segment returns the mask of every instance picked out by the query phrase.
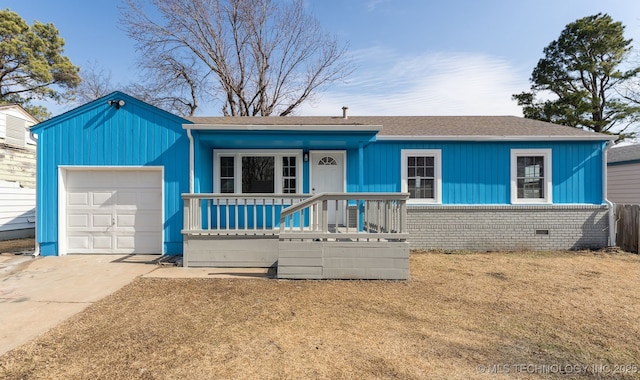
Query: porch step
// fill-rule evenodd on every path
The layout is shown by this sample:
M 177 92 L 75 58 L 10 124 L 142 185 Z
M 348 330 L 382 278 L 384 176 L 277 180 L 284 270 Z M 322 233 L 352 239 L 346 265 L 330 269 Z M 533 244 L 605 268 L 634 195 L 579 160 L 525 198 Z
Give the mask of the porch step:
M 276 277 L 276 268 L 200 268 L 164 267 L 159 268 L 143 276 L 151 278 L 228 278 L 251 279 L 268 279 Z
M 405 242 L 332 242 L 328 241 L 310 242 L 280 241 L 277 277 L 281 279 L 372 279 L 409 280 L 409 244 Z

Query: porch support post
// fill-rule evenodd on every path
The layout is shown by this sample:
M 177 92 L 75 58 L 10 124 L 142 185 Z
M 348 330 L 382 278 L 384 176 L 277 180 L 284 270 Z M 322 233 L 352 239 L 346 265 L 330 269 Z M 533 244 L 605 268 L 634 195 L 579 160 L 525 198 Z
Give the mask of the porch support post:
M 189 193 L 194 193 L 194 142 L 193 137 L 191 133 L 191 129 L 187 127 L 186 129 L 187 131 L 187 136 L 189 140 Z
M 358 148 L 358 188 L 357 192 L 364 192 L 364 155 L 363 150 L 364 144 L 360 141 Z M 356 201 L 356 212 L 359 213 L 359 219 L 358 217 L 359 225 L 355 227 L 360 231 L 364 230 L 364 212 L 365 207 L 364 206 L 365 202 L 360 200 Z
M 359 164 L 358 171 L 358 192 L 363 192 L 364 180 L 364 157 L 363 148 L 363 144 L 364 143 L 360 142 L 358 148 L 358 166 Z

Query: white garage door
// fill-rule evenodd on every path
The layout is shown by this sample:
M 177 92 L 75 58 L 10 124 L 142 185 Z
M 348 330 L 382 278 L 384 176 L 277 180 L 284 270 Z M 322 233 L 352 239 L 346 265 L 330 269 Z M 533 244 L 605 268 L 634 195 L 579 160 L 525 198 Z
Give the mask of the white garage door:
M 162 171 L 158 170 L 66 170 L 66 194 L 65 198 L 66 216 L 66 253 L 101 253 L 124 254 L 131 253 L 158 254 L 162 253 Z

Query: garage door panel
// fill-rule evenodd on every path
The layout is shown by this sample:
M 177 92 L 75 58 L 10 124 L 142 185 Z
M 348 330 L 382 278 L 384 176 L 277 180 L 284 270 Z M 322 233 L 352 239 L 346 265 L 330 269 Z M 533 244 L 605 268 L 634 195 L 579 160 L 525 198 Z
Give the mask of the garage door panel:
M 132 188 L 140 188 L 149 187 L 149 184 L 161 182 L 161 176 L 160 172 L 154 171 L 136 171 L 134 172 L 127 172 L 129 173 L 121 172 L 117 173 L 117 180 L 119 184 L 119 188 L 125 189 Z
M 131 235 L 129 236 L 125 235 L 116 237 L 116 250 L 123 251 L 131 250 L 134 253 L 148 253 L 152 254 L 157 253 L 161 253 L 158 249 L 154 233 L 136 232 L 135 236 Z
M 69 250 L 89 252 L 90 241 L 88 236 L 68 236 L 67 242 L 67 246 Z
M 113 188 L 117 183 L 117 172 L 107 171 L 91 171 L 90 174 L 90 183 L 92 187 L 101 188 Z
M 91 206 L 105 207 L 114 205 L 113 194 L 111 191 L 106 192 L 104 191 L 96 191 L 86 190 L 91 196 L 91 201 L 92 199 Z
M 138 204 L 138 192 L 136 191 L 118 191 L 115 196 L 116 196 L 116 202 L 119 206 L 123 206 L 127 205 L 132 206 L 137 206 Z
M 68 227 L 75 228 L 89 228 L 89 217 L 87 214 L 81 213 L 83 214 L 72 214 L 68 215 L 67 219 Z
M 67 186 L 69 189 L 74 188 L 85 186 L 88 184 L 92 184 L 93 177 L 91 172 L 83 172 L 85 171 L 80 172 L 74 171 L 72 176 L 67 176 Z
M 132 170 L 90 170 L 84 171 L 68 170 L 67 175 L 67 199 L 66 209 L 67 249 L 69 253 L 162 253 L 162 176 L 160 171 Z
M 111 235 L 105 236 L 98 235 L 94 235 L 92 241 L 93 239 L 93 247 L 91 247 L 95 250 L 111 250 L 113 247 L 113 238 Z
M 148 210 L 159 209 L 161 206 L 161 193 L 154 189 L 142 189 L 138 191 L 118 191 L 115 197 L 115 201 L 119 206 L 119 208 L 130 208 Z
M 120 188 L 136 188 L 147 185 L 152 182 L 140 182 L 140 176 L 143 176 L 143 172 L 122 172 L 118 174 L 118 179 L 120 182 Z
M 139 184 L 142 185 L 150 183 L 157 183 L 161 181 L 161 173 L 157 171 L 148 171 L 144 172 L 140 172 L 136 177 L 136 180 L 137 178 Z
M 112 186 L 114 182 L 112 172 L 106 171 L 78 171 L 75 170 L 67 172 L 72 174 L 67 176 L 67 187 L 72 189 L 81 188 L 108 188 Z
M 118 214 L 116 218 L 116 227 L 118 228 L 135 227 L 136 218 L 136 214 Z
M 89 205 L 89 196 L 90 195 L 85 192 L 68 192 L 67 195 L 67 204 L 71 206 L 85 206 Z
M 116 248 L 119 249 L 135 250 L 136 246 L 135 241 L 135 237 L 133 236 L 125 236 L 121 235 L 116 238 Z
M 161 213 L 156 211 L 149 212 L 139 211 L 132 213 L 133 212 L 120 211 L 116 216 L 116 228 L 123 230 L 127 228 L 133 228 L 137 231 L 156 231 L 162 227 L 161 218 Z
M 92 219 L 91 227 L 96 228 L 107 228 L 112 227 L 113 223 L 113 217 L 111 213 L 107 214 L 95 214 L 91 215 L 91 221 Z
M 139 193 L 138 206 L 139 204 L 140 209 L 145 210 L 160 210 L 162 206 L 162 193 L 155 191 L 144 191 Z

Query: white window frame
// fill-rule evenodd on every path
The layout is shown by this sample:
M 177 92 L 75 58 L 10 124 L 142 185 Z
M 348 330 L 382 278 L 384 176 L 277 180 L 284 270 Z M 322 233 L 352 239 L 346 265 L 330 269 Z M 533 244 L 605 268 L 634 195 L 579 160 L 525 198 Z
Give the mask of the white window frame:
M 552 149 L 511 149 L 511 157 L 510 164 L 511 174 L 510 178 L 511 194 L 511 204 L 552 204 Z M 517 187 L 517 157 L 530 157 L 532 156 L 543 156 L 544 174 L 544 198 L 518 198 Z
M 302 194 L 302 187 L 303 183 L 302 176 L 303 171 L 302 150 L 272 150 L 252 149 L 246 150 L 224 149 L 216 149 L 214 153 L 213 178 L 213 185 L 214 193 L 220 193 L 220 157 L 234 157 L 234 194 L 242 194 L 242 157 L 253 157 L 257 156 L 268 157 L 274 157 L 274 167 L 275 175 L 274 194 L 283 195 L 283 178 L 283 172 L 282 157 L 296 157 L 296 192 L 287 194 Z
M 410 156 L 427 156 L 434 157 L 434 198 L 411 198 L 406 202 L 409 204 L 442 204 L 442 173 L 441 166 L 442 162 L 440 149 L 403 149 L 401 152 L 401 192 L 408 192 L 408 169 L 407 158 Z

